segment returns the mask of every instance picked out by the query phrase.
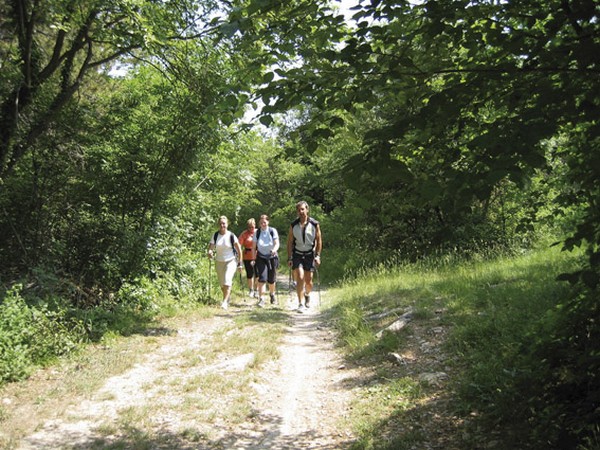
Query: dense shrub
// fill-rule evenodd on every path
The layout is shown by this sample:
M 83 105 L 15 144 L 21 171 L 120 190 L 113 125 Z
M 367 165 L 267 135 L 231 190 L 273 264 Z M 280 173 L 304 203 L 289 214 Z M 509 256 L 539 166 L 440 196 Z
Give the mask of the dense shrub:
M 600 418 L 600 327 L 600 306 L 598 302 L 598 288 L 581 287 L 581 291 L 568 302 L 557 309 L 549 321 L 550 328 L 539 333 L 533 343 L 531 361 L 535 362 L 535 385 L 530 378 L 521 381 L 522 393 L 528 400 L 529 421 L 534 424 L 533 442 L 549 442 L 554 448 L 575 448 L 583 442 L 592 442 L 598 438 Z M 533 390 L 531 386 L 538 386 L 540 390 Z
M 85 338 L 84 326 L 79 322 L 68 318 L 65 311 L 57 311 L 49 310 L 45 304 L 38 306 L 29 306 L 20 294 L 21 286 L 17 285 L 7 292 L 0 306 L 0 383 L 18 380 L 26 377 L 35 366 L 49 361 L 58 356 L 69 352 L 76 348 Z

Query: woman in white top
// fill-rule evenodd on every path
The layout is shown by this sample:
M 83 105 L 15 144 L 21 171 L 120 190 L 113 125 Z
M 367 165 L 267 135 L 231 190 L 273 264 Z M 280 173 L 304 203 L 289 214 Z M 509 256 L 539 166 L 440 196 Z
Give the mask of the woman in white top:
M 221 307 L 227 310 L 231 293 L 231 288 L 233 284 L 233 279 L 237 268 L 241 272 L 242 268 L 241 257 L 242 253 L 240 244 L 236 235 L 228 230 L 228 218 L 222 215 L 219 219 L 219 230 L 212 237 L 209 243 L 208 252 L 208 257 L 212 259 L 215 255 L 215 266 L 222 292 L 223 298 Z

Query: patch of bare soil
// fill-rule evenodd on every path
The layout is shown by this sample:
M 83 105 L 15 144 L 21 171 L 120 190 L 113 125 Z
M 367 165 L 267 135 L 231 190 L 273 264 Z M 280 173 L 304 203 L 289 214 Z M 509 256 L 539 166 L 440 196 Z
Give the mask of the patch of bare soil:
M 206 448 L 265 449 L 332 449 L 347 448 L 353 439 L 350 432 L 341 428 L 341 420 L 347 412 L 357 379 L 361 376 L 358 371 L 346 368 L 335 346 L 334 332 L 325 324 L 317 304 L 302 314 L 294 311 L 291 296 L 279 300 L 287 305 L 281 310 L 288 316 L 286 331 L 279 349 L 280 357 L 264 364 L 252 385 L 251 412 L 243 422 L 216 419 L 207 429 L 206 424 L 195 422 L 192 406 L 182 415 L 176 405 L 190 403 L 191 394 L 186 390 L 168 388 L 211 374 L 234 381 L 244 369 L 252 364 L 252 353 L 208 364 L 189 365 L 189 354 L 208 348 L 218 331 L 231 326 L 236 317 L 255 305 L 233 305 L 229 310 L 156 337 L 159 343 L 128 370 L 105 380 L 100 388 L 86 394 L 73 396 L 69 391 L 57 396 L 46 396 L 47 391 L 59 389 L 71 369 L 58 368 L 42 371 L 28 381 L 5 387 L 0 393 L 3 404 L 4 417 L 0 425 L 0 442 L 4 448 L 30 450 L 49 449 L 129 448 L 128 444 L 144 442 L 143 448 L 198 449 Z M 233 401 L 228 397 L 214 393 L 214 403 Z M 130 436 L 124 436 L 124 421 L 128 424 Z M 123 417 L 139 414 L 140 426 L 134 426 L 137 417 Z

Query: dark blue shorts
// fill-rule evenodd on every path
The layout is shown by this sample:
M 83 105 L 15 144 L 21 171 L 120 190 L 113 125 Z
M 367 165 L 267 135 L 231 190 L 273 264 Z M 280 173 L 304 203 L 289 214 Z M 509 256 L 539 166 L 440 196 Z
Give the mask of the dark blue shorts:
M 277 268 L 279 267 L 279 260 L 277 256 L 268 259 L 258 256 L 256 260 L 255 269 L 260 283 L 268 282 L 270 284 L 274 284 L 276 279 Z

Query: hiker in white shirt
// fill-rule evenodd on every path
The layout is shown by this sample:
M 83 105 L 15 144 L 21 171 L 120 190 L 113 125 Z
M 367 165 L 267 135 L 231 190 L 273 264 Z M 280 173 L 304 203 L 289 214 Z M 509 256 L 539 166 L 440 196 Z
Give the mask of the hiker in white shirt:
M 215 266 L 223 297 L 221 306 L 224 310 L 228 308 L 234 276 L 237 268 L 241 273 L 242 267 L 242 251 L 237 236 L 228 229 L 228 220 L 226 216 L 219 217 L 219 229 L 211 238 L 208 249 L 208 257 L 211 258 L 215 257 Z

